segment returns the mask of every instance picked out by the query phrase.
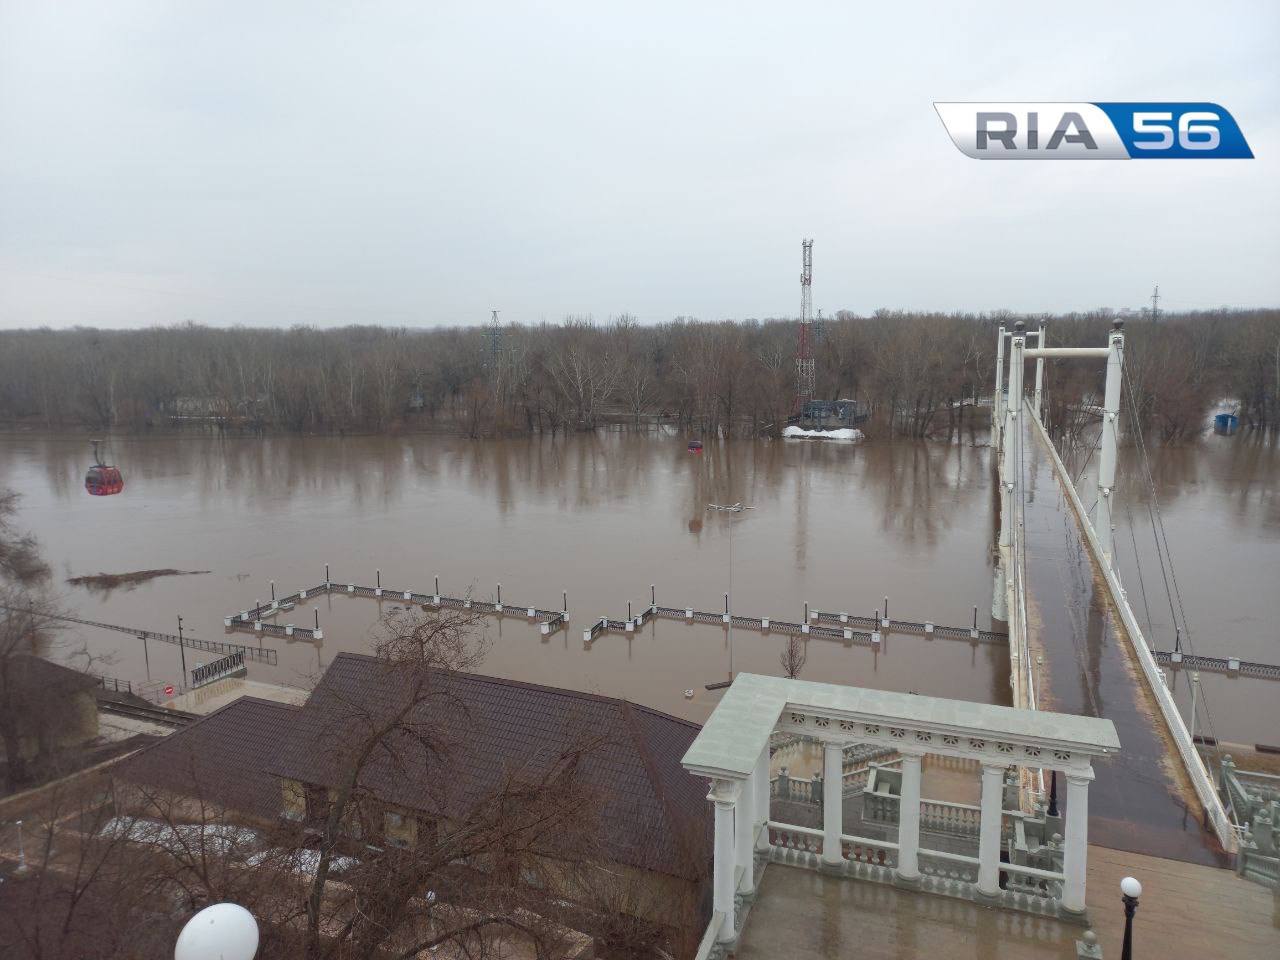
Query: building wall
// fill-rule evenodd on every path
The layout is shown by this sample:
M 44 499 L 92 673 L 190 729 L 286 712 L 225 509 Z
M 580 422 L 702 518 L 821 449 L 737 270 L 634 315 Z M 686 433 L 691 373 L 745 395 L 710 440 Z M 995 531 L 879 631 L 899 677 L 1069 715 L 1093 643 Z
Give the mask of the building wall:
M 96 699 L 91 691 L 81 691 L 65 697 L 65 703 L 59 705 L 59 710 L 47 712 L 39 721 L 39 731 L 29 730 L 22 732 L 19 737 L 20 751 L 23 759 L 32 760 L 42 754 L 47 754 L 77 747 L 97 737 L 99 733 L 99 717 Z
M 699 882 L 621 864 L 591 865 L 582 870 L 581 865 L 568 866 L 545 857 L 534 871 L 526 871 L 523 882 L 549 887 L 562 897 L 587 906 L 617 909 L 647 920 L 671 926 L 680 924 L 685 915 L 696 924 L 702 896 L 702 886 Z M 419 812 L 396 806 L 383 807 L 384 818 L 381 827 L 385 838 L 410 849 L 417 843 L 424 824 L 435 824 L 421 819 Z M 282 798 L 285 817 L 302 822 L 307 816 L 307 785 L 295 780 L 282 779 Z M 362 831 L 348 824 L 352 836 L 361 836 Z M 331 799 L 334 791 L 327 791 Z

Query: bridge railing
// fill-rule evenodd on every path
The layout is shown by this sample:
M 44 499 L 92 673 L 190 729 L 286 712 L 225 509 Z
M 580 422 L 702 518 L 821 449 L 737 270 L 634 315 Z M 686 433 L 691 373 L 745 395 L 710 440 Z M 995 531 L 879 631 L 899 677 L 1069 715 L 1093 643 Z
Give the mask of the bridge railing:
M 209 664 L 197 666 L 191 672 L 191 688 L 194 689 L 215 682 L 228 676 L 245 672 L 245 659 L 243 651 L 237 651 Z

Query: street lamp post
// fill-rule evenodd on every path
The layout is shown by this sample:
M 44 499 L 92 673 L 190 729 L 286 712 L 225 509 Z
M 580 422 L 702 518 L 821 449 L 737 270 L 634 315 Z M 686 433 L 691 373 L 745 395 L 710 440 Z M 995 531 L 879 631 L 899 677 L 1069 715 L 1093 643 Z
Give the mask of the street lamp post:
M 22 834 L 22 820 L 16 820 L 15 824 L 17 831 L 17 835 L 19 851 L 19 860 L 18 865 L 15 870 L 15 875 L 20 876 L 25 875 L 28 869 L 25 857 L 25 852 Z
M 1138 899 L 1142 892 L 1142 886 L 1136 878 L 1126 876 L 1120 883 L 1125 913 L 1125 926 L 1122 949 L 1121 960 L 1132 960 L 1132 925 L 1138 904 Z
M 725 615 L 728 628 L 729 652 L 729 674 L 732 681 L 734 670 L 734 653 L 731 599 L 733 588 L 733 537 L 735 521 L 731 515 L 728 519 L 729 528 L 728 545 L 729 549 L 728 576 L 728 590 L 725 595 Z M 728 505 L 708 503 L 706 509 L 729 514 L 738 514 L 755 508 L 737 503 Z

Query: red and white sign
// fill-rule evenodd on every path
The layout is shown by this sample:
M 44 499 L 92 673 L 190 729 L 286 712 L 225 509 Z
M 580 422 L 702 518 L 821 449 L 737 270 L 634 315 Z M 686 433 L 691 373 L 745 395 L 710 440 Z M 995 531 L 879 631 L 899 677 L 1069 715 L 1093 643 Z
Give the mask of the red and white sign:
M 167 697 L 173 697 L 175 694 L 175 689 L 173 685 L 166 685 L 164 688 L 164 695 Z

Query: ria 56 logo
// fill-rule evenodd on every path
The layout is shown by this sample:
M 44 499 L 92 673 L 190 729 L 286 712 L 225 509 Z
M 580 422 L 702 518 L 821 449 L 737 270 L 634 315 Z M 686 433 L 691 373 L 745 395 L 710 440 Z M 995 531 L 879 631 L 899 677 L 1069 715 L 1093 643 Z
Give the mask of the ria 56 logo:
M 1054 102 L 1007 102 L 1001 103 L 935 102 L 935 107 L 956 147 L 974 159 L 1153 159 L 1179 158 L 1250 159 L 1254 157 L 1235 119 L 1226 109 L 1214 103 Z

